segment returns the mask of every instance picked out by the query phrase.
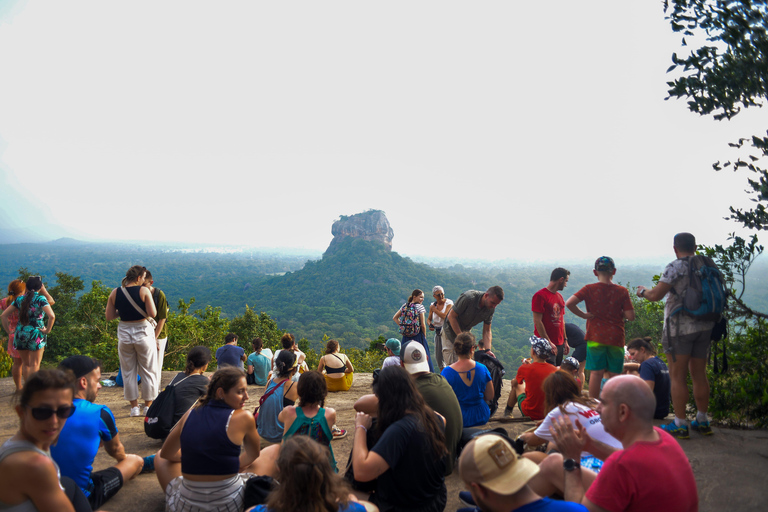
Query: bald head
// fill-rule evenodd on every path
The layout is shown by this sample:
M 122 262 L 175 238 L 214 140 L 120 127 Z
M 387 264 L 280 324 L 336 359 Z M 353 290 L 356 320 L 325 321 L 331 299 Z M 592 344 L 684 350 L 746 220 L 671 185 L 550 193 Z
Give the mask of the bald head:
M 623 403 L 631 410 L 634 417 L 643 422 L 651 424 L 656 406 L 656 399 L 651 389 L 641 378 L 631 375 L 621 375 L 609 379 L 604 386 L 603 393 L 608 393 L 611 401 L 618 405 Z

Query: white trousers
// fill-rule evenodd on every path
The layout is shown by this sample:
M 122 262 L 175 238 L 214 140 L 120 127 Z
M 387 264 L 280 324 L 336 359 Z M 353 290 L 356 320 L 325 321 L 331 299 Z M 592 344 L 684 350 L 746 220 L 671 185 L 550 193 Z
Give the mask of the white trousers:
M 142 377 L 142 398 L 146 401 L 154 400 L 158 395 L 157 370 L 157 348 L 153 327 L 146 321 L 140 322 L 120 322 L 118 326 L 118 352 L 122 373 L 125 399 L 129 401 L 137 400 L 139 396 L 137 374 Z
M 164 338 L 162 339 L 157 339 L 157 366 L 156 364 L 157 369 L 156 373 L 157 377 L 156 380 L 158 389 L 162 388 L 162 376 L 164 356 L 165 351 L 167 344 L 168 338 Z

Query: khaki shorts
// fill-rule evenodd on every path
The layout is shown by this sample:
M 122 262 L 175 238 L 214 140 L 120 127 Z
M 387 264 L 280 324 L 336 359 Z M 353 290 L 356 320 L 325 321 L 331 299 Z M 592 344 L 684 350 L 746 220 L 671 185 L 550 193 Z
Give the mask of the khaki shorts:
M 708 356 L 711 343 L 711 330 L 707 330 L 687 335 L 668 337 L 665 332 L 662 338 L 662 346 L 666 354 L 675 355 L 689 356 L 693 358 L 706 359 Z

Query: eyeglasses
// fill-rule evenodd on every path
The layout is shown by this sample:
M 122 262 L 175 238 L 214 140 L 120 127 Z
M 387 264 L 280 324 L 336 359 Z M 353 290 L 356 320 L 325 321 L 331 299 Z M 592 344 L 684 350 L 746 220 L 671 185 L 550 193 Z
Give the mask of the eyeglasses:
M 40 421 L 48 420 L 52 416 L 56 414 L 59 419 L 66 419 L 72 416 L 75 411 L 75 405 L 70 406 L 64 406 L 54 410 L 54 409 L 47 407 L 38 407 L 30 409 L 33 418 Z

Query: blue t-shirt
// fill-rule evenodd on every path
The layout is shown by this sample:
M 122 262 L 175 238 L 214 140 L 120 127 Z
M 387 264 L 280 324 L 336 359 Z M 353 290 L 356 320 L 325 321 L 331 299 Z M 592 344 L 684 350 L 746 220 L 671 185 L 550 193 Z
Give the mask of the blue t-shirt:
M 664 419 L 669 413 L 671 384 L 667 365 L 658 357 L 654 356 L 641 363 L 639 371 L 639 375 L 643 380 L 655 382 L 653 392 L 656 399 L 656 409 L 654 415 L 654 419 Z
M 253 374 L 257 385 L 266 385 L 268 376 L 271 369 L 271 360 L 263 354 L 254 352 L 249 355 L 247 359 L 247 366 L 253 366 L 254 370 Z
M 83 399 L 75 398 L 73 402 L 75 406 L 75 412 L 66 422 L 59 436 L 57 443 L 50 448 L 52 457 L 60 467 L 62 475 L 73 479 L 88 497 L 92 489 L 91 474 L 93 470 L 93 462 L 102 441 L 106 443 L 112 440 L 118 433 L 114 416 L 110 409 L 106 405 L 95 404 Z
M 232 366 L 243 369 L 242 357 L 244 356 L 244 349 L 236 345 L 225 344 L 217 349 L 215 356 L 219 367 L 226 366 Z
M 464 428 L 486 424 L 490 417 L 490 410 L 484 398 L 484 393 L 487 385 L 492 379 L 489 371 L 486 366 L 481 363 L 476 363 L 476 367 L 468 372 L 470 376 L 473 377 L 471 385 L 467 386 L 457 371 L 450 367 L 443 368 L 442 374 L 447 380 L 457 397 L 461 408 Z
M 516 509 L 515 512 L 587 512 L 587 508 L 581 504 L 572 502 L 557 500 L 555 500 L 545 497 Z

